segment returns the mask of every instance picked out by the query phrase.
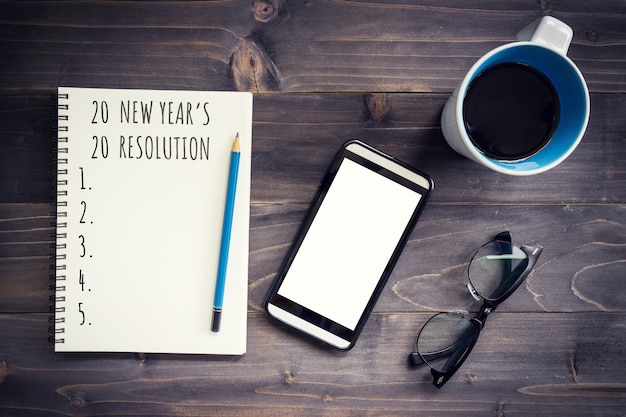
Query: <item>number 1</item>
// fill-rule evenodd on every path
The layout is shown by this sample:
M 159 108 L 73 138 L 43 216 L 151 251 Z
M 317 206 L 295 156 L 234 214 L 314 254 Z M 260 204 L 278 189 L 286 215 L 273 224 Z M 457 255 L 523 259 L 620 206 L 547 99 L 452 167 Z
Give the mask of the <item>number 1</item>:
M 84 180 L 84 172 L 83 167 L 79 167 L 80 171 L 81 183 L 81 188 L 79 189 L 83 190 L 85 189 Z

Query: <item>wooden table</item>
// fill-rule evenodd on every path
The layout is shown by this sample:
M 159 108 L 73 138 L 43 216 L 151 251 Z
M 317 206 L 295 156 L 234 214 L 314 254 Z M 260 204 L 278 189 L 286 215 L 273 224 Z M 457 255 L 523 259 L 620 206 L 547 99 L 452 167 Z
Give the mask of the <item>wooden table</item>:
M 216 2 L 0 1 L 0 416 L 89 415 L 243 415 L 626 416 L 626 114 L 626 2 L 456 0 L 397 2 L 299 0 L 234 0 Z M 129 354 L 58 354 L 47 341 L 54 191 L 51 95 L 61 86 L 254 91 L 248 337 L 248 353 L 242 357 Z M 270 322 L 260 310 L 263 298 L 286 253 L 327 166 L 340 144 L 356 137 L 432 175 L 437 187 L 355 348 L 345 353 L 322 348 Z M 569 55 L 587 79 L 591 94 L 591 119 L 583 142 L 563 164 L 544 174 L 520 178 L 496 174 L 456 154 L 445 143 L 438 124 L 442 106 L 471 64 L 489 49 L 514 40 L 517 30 L 545 14 L 567 22 L 575 32 Z M 406 359 L 418 330 L 435 311 L 478 309 L 465 289 L 466 263 L 473 250 L 502 230 L 510 230 L 516 243 L 540 243 L 546 248 L 529 280 L 491 316 L 473 353 L 455 376 L 441 391 L 432 386 L 428 369 L 410 369 Z

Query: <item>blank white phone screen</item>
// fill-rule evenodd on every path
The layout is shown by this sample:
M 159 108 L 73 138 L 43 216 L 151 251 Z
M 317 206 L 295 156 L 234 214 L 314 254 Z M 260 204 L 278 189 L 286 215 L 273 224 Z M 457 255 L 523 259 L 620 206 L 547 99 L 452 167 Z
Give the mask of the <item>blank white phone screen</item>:
M 349 329 L 354 330 L 385 268 L 422 197 L 419 193 L 369 169 L 349 159 L 344 159 L 329 190 L 308 231 L 279 289 L 279 294 Z

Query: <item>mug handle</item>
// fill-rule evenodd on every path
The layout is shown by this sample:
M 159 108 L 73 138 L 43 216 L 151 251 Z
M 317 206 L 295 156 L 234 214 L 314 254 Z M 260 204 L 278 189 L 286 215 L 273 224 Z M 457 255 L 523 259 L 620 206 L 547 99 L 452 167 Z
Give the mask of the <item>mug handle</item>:
M 562 55 L 566 55 L 573 36 L 573 30 L 565 23 L 551 16 L 545 16 L 540 19 L 532 23 L 521 30 L 517 34 L 517 39 L 521 41 L 528 41 L 536 43 L 551 49 Z

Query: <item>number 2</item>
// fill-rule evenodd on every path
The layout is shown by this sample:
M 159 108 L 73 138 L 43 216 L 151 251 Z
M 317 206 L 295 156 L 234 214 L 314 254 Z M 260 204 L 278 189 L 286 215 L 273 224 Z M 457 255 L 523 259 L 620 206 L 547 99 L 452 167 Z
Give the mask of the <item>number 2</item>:
M 80 224 L 84 224 L 85 223 L 84 218 L 86 213 L 86 209 L 87 205 L 85 201 L 81 201 L 81 205 L 83 206 L 83 209 L 81 217 L 79 222 Z

